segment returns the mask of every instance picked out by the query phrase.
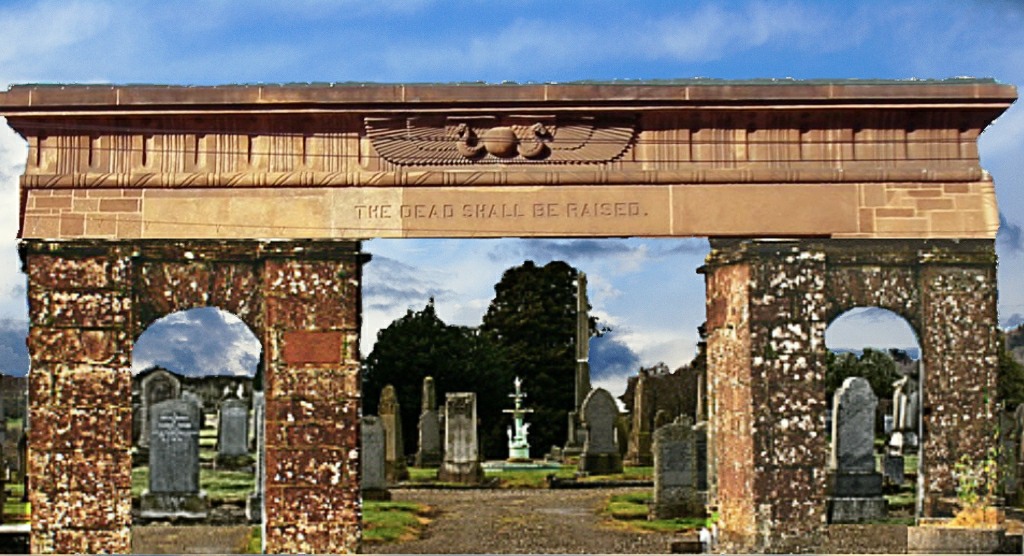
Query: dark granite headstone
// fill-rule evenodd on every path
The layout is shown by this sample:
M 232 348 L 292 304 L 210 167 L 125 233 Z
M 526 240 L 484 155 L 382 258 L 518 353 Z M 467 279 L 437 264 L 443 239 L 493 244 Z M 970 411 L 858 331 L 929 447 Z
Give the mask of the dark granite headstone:
M 248 450 L 248 433 L 249 417 L 247 404 L 244 400 L 236 399 L 228 399 L 221 403 L 218 422 L 218 452 L 216 462 L 217 468 L 237 468 L 252 465 L 252 459 Z
M 579 461 L 578 468 L 581 473 L 598 475 L 603 474 L 622 473 L 623 465 L 615 433 L 615 423 L 619 413 L 618 407 L 610 393 L 602 388 L 596 388 L 589 393 L 583 404 L 583 421 L 588 434 Z
M 654 496 L 650 514 L 653 519 L 669 519 L 685 517 L 701 517 L 704 513 L 704 505 L 697 488 L 697 456 L 696 437 L 690 416 L 682 416 L 677 421 L 658 428 L 653 434 L 654 476 Z
M 199 435 L 200 407 L 188 400 L 174 399 L 158 403 L 150 407 L 149 489 L 142 494 L 141 515 L 145 518 L 180 518 L 203 519 L 207 514 L 208 504 L 199 484 Z
M 361 421 L 361 478 L 360 485 L 364 499 L 377 500 L 385 500 L 390 499 L 390 494 L 387 488 L 385 457 L 385 431 L 378 417 L 372 416 L 364 416 Z

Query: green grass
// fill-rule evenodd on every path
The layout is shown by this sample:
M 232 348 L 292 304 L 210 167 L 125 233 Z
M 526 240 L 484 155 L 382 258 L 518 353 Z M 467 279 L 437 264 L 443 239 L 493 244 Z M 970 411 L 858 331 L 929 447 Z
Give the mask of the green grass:
M 391 542 L 399 540 L 410 540 L 418 537 L 423 528 L 429 521 L 429 507 L 413 503 L 374 501 L 363 501 L 363 542 Z
M 261 526 L 257 525 L 251 528 L 249 540 L 245 553 L 248 554 L 263 554 L 262 545 L 262 530 Z
M 707 518 L 696 517 L 656 520 L 647 520 L 649 504 L 654 496 L 650 491 L 639 491 L 637 492 L 611 496 L 608 501 L 602 513 L 612 519 L 616 524 L 630 529 L 661 532 L 678 532 L 696 530 L 704 527 L 708 527 L 717 520 L 717 514 Z
M 30 510 L 29 503 L 21 501 L 24 491 L 22 481 L 12 483 L 7 483 L 7 489 L 10 493 L 3 508 L 4 520 L 5 523 L 19 523 L 28 522 L 30 518 Z
M 254 488 L 254 474 L 244 472 L 215 470 L 204 468 L 200 468 L 200 488 L 205 490 L 211 502 L 244 503 Z M 132 497 L 139 497 L 148 486 L 148 467 L 137 467 L 132 469 Z
M 596 475 L 580 478 L 581 482 L 619 481 L 624 480 L 653 480 L 653 467 L 649 466 L 641 467 L 624 467 L 623 473 L 607 475 Z

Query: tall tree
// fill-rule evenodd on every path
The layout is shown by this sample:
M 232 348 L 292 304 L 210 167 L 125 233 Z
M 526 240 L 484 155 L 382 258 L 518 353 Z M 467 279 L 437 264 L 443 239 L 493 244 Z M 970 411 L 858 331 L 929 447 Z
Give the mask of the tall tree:
M 501 420 L 504 397 L 511 388 L 512 376 L 500 350 L 495 344 L 472 328 L 447 325 L 437 315 L 432 298 L 422 311 L 410 311 L 379 332 L 373 350 L 364 363 L 363 377 L 364 415 L 377 413 L 380 392 L 386 384 L 392 384 L 395 388 L 401 411 L 405 454 L 415 453 L 417 446 L 417 428 L 421 405 L 422 381 L 427 376 L 434 376 L 438 403 L 443 407 L 446 393 L 472 391 L 478 395 L 478 415 L 484 426 L 481 431 L 481 443 L 486 457 L 505 457 L 496 451 L 503 447 L 504 431 L 493 425 Z
M 576 324 L 576 279 L 579 271 L 563 261 L 553 261 L 540 268 L 532 261 L 526 261 L 523 265 L 506 270 L 495 288 L 495 295 L 483 319 L 481 331 L 499 344 L 514 374 L 524 380 L 524 389 L 527 393 L 526 405 L 535 410 L 529 420 L 533 425 L 530 430 L 531 453 L 535 457 L 547 451 L 551 446 L 564 444 L 567 433 L 567 414 L 574 408 Z M 596 334 L 596 319 L 590 320 L 592 334 Z

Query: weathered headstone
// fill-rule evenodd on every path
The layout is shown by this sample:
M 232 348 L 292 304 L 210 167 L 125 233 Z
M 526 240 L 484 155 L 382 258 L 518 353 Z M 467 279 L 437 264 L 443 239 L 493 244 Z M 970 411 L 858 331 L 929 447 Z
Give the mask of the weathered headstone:
M 445 414 L 445 448 L 444 459 L 437 476 L 440 481 L 470 484 L 477 484 L 483 481 L 483 471 L 480 461 L 477 427 L 476 393 L 448 393 L 446 397 Z
M 265 397 L 263 392 L 254 391 L 253 396 L 253 427 L 255 431 L 255 442 L 256 464 L 254 476 L 254 490 L 246 501 L 246 515 L 251 524 L 262 521 L 263 509 L 263 495 L 265 491 L 265 449 L 264 445 L 265 409 Z
M 150 407 L 149 488 L 143 493 L 141 501 L 141 517 L 146 518 L 170 518 L 203 519 L 207 516 L 208 505 L 205 494 L 199 488 L 199 406 L 189 400 L 173 399 L 160 402 Z
M 248 450 L 248 429 L 249 419 L 247 403 L 243 400 L 237 399 L 228 399 L 221 403 L 218 422 L 218 451 L 216 462 L 217 468 L 237 468 L 252 465 L 252 459 Z
M 364 416 L 361 421 L 361 442 L 360 461 L 361 465 L 360 484 L 363 498 L 370 500 L 390 500 L 390 494 L 387 488 L 387 483 L 385 457 L 385 431 L 378 417 L 374 416 Z
M 580 472 L 595 475 L 621 473 L 623 466 L 615 433 L 615 422 L 619 414 L 618 407 L 610 393 L 602 388 L 596 388 L 588 395 L 583 405 L 583 422 L 588 434 L 579 461 L 578 468 Z
M 628 442 L 628 448 L 625 461 L 631 466 L 648 466 L 652 464 L 653 460 L 651 436 L 654 418 L 656 414 L 653 399 L 653 393 L 650 387 L 651 383 L 646 370 L 640 369 L 634 392 L 632 416 L 632 425 Z
M 677 421 L 658 428 L 653 435 L 654 477 L 654 496 L 649 515 L 653 519 L 669 519 L 685 517 L 700 517 L 704 515 L 704 503 L 698 492 L 697 483 L 697 457 L 696 436 L 693 428 L 692 419 L 688 416 L 682 416 Z
M 206 427 L 205 412 L 202 411 L 203 406 L 203 402 L 199 395 L 189 390 L 182 390 L 180 397 L 194 402 L 201 407 L 200 417 L 200 428 L 202 429 Z
M 697 476 L 697 489 L 702 492 L 706 492 L 709 488 L 708 483 L 708 425 L 705 421 L 697 423 L 694 427 L 697 466 L 696 470 Z
M 829 468 L 832 490 L 830 517 L 832 523 L 852 523 L 884 517 L 887 505 L 882 495 L 882 476 L 876 470 L 874 447 L 876 398 L 866 378 L 852 377 L 846 379 L 835 394 L 833 416 L 832 449 Z
M 400 414 L 400 406 L 393 386 L 389 384 L 384 387 L 381 393 L 378 409 L 379 418 L 385 431 L 385 458 L 388 481 L 392 483 L 407 479 L 409 475 L 406 464 Z
M 418 424 L 418 449 L 415 459 L 415 467 L 436 468 L 441 464 L 441 431 L 436 402 L 434 379 L 428 376 L 424 379 L 421 406 L 421 411 Z
M 141 382 L 141 388 L 140 423 L 141 429 L 138 443 L 139 447 L 145 448 L 149 447 L 149 435 L 152 429 L 151 425 L 152 413 L 151 408 L 158 403 L 171 399 L 177 399 L 180 395 L 181 387 L 179 379 L 173 374 L 163 369 L 156 369 L 143 378 Z

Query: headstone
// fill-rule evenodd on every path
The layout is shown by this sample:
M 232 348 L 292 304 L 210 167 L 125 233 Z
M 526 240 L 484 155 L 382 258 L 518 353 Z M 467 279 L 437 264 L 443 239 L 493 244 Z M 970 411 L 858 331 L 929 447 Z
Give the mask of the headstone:
M 364 416 L 361 421 L 361 462 L 360 485 L 364 499 L 373 500 L 390 500 L 390 493 L 387 488 L 387 483 L 385 457 L 385 431 L 378 417 L 372 416 Z
M 483 481 L 483 471 L 480 461 L 477 427 L 476 393 L 448 393 L 446 397 L 445 414 L 445 445 L 444 460 L 438 473 L 439 481 L 469 484 L 477 484 Z
M 262 521 L 263 509 L 263 494 L 265 490 L 265 443 L 264 438 L 265 416 L 265 398 L 263 392 L 253 392 L 253 426 L 255 433 L 254 450 L 256 454 L 256 465 L 254 475 L 254 490 L 247 499 L 246 508 L 246 515 L 251 524 Z
M 434 379 L 428 376 L 424 380 L 420 415 L 418 425 L 418 448 L 415 458 L 415 467 L 436 468 L 441 464 L 441 444 L 438 412 L 436 408 L 436 399 Z
M 222 402 L 219 414 L 218 427 L 218 453 L 215 465 L 219 468 L 237 468 L 252 465 L 252 459 L 248 450 L 248 430 L 249 418 L 247 404 L 244 400 L 236 399 L 230 399 Z
M 152 407 L 162 401 L 179 398 L 181 389 L 180 382 L 176 376 L 168 371 L 161 369 L 156 369 L 141 380 L 141 388 L 140 422 L 141 430 L 137 445 L 146 449 L 149 445 L 149 435 L 152 429 L 151 423 Z
M 628 442 L 629 444 L 625 461 L 632 466 L 648 466 L 653 464 L 653 455 L 651 450 L 652 442 L 652 426 L 655 415 L 653 399 L 653 393 L 650 387 L 651 383 L 646 370 L 640 369 L 634 392 L 632 416 L 632 425 Z
M 610 393 L 602 388 L 596 388 L 588 395 L 583 405 L 583 422 L 587 432 L 587 439 L 579 460 L 578 468 L 581 473 L 596 475 L 621 473 L 623 469 L 622 459 L 619 452 L 618 443 L 615 437 L 615 422 L 619 414 L 618 407 Z
M 670 519 L 688 517 L 701 517 L 705 514 L 704 503 L 698 492 L 697 483 L 697 457 L 696 436 L 693 428 L 692 419 L 688 416 L 682 416 L 677 421 L 658 428 L 653 434 L 654 476 L 654 496 L 649 515 L 653 519 Z
M 708 423 L 705 421 L 697 423 L 694 427 L 697 467 L 696 471 L 697 475 L 697 489 L 701 492 L 708 492 Z
M 385 458 L 388 481 L 392 483 L 408 479 L 409 475 L 405 458 L 399 403 L 393 386 L 389 384 L 384 387 L 381 393 L 378 409 L 379 418 L 385 431 Z
M 886 503 L 882 495 L 882 476 L 876 470 L 874 449 L 876 397 L 866 379 L 858 377 L 848 377 L 836 392 L 833 407 L 832 450 L 829 467 L 832 492 L 830 515 L 832 523 L 853 523 L 885 517 Z
M 181 393 L 181 398 L 186 399 L 192 401 L 201 407 L 200 429 L 206 428 L 205 412 L 202 411 L 203 406 L 203 402 L 199 395 L 189 390 L 183 390 Z
M 887 450 L 883 455 L 882 459 L 883 475 L 883 481 L 884 485 L 895 486 L 897 487 L 902 485 L 905 479 L 904 469 L 905 459 L 902 454 L 890 454 Z
M 149 488 L 143 492 L 141 503 L 141 517 L 146 518 L 170 518 L 203 519 L 207 516 L 208 506 L 205 494 L 199 487 L 199 419 L 200 407 L 188 400 L 173 399 L 157 403 L 150 408 Z

